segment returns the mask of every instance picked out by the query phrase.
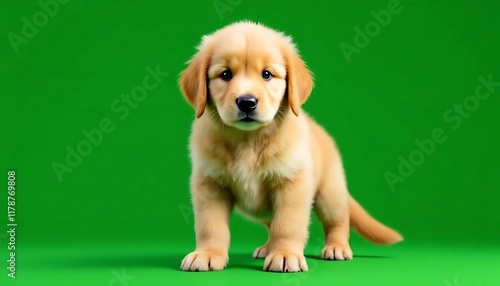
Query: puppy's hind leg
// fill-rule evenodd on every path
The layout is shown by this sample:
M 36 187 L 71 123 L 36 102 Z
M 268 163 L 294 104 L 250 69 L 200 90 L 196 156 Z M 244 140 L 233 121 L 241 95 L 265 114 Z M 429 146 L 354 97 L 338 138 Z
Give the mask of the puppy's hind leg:
M 269 238 L 268 241 L 263 245 L 255 249 L 255 250 L 252 256 L 254 258 L 264 258 L 267 256 L 268 250 L 268 246 Z M 269 222 L 265 222 L 264 224 L 269 234 L 270 223 Z
M 332 171 L 325 177 L 316 196 L 314 208 L 320 221 L 322 222 L 325 236 L 325 246 L 322 251 L 321 258 L 327 260 L 349 260 L 353 258 L 353 254 L 349 244 L 349 235 L 350 227 L 348 201 L 349 196 L 345 180 L 343 168 L 337 165 L 333 167 Z

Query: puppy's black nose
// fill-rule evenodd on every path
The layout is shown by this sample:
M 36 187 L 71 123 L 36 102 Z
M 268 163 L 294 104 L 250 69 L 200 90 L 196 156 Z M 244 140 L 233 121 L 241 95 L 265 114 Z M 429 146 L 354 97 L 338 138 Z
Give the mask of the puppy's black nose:
M 239 109 L 244 112 L 247 113 L 254 111 L 257 107 L 258 99 L 255 97 L 251 95 L 246 95 L 239 97 L 236 99 L 236 103 Z

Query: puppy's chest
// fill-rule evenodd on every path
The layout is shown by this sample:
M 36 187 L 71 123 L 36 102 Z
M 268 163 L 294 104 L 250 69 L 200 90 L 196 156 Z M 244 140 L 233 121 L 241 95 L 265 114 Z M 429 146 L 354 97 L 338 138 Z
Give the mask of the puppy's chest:
M 227 169 L 225 175 L 219 178 L 228 188 L 231 192 L 236 204 L 236 206 L 244 211 L 256 212 L 267 211 L 270 205 L 270 201 L 269 201 L 271 189 L 267 180 L 268 179 L 265 173 L 255 168 L 256 167 L 245 164 L 239 164 Z
M 281 183 L 288 179 L 292 176 L 293 162 L 284 158 L 276 156 L 272 157 L 265 154 L 259 154 L 250 150 L 238 150 L 233 157 L 229 159 L 225 158 L 223 159 L 216 157 L 209 159 L 211 168 L 206 169 L 210 176 L 229 191 L 234 199 L 236 208 L 243 213 L 256 217 L 269 217 L 272 208 L 271 197 Z
M 244 209 L 256 211 L 263 211 L 269 207 L 269 196 L 271 191 L 270 187 L 269 180 L 273 172 L 263 163 L 263 159 L 258 156 L 255 153 L 242 150 L 231 160 L 219 161 L 219 172 L 212 175 L 221 183 L 229 188 L 231 192 L 236 204 Z

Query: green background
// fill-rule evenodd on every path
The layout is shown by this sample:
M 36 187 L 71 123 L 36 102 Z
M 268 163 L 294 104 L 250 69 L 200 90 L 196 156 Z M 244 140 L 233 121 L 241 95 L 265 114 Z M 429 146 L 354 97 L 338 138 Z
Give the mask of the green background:
M 443 118 L 449 109 L 474 95 L 480 76 L 500 81 L 498 1 L 420 1 L 400 0 L 402 9 L 348 61 L 339 46 L 343 42 L 354 45 L 355 27 L 363 28 L 374 19 L 370 12 L 385 9 L 390 1 L 228 1 L 235 6 L 219 15 L 211 1 L 72 1 L 59 5 L 59 11 L 15 52 L 8 36 L 11 32 L 22 36 L 23 16 L 33 22 L 33 15 L 42 10 L 37 1 L 0 1 L 0 87 L 0 167 L 1 173 L 0 240 L 0 285 L 418 285 L 500 285 L 498 271 L 500 264 L 499 161 L 500 87 L 478 105 L 458 127 Z M 251 259 L 252 251 L 267 239 L 264 229 L 235 215 L 231 221 L 232 243 L 228 269 L 212 273 L 186 273 L 178 270 L 183 256 L 194 249 L 193 217 L 190 208 L 188 184 L 190 169 L 186 143 L 195 113 L 182 97 L 176 79 L 202 36 L 241 18 L 255 20 L 292 35 L 316 79 L 316 87 L 304 108 L 335 137 L 343 156 L 351 193 L 377 218 L 400 231 L 406 239 L 403 243 L 389 247 L 375 246 L 353 233 L 352 244 L 356 259 L 348 262 L 319 261 L 318 257 L 322 244 L 321 227 L 313 216 L 309 246 L 306 250 L 310 272 L 278 275 L 261 271 L 263 261 Z M 71 172 L 58 179 L 52 165 L 55 161 L 66 165 L 67 146 L 74 148 L 86 138 L 81 131 L 96 129 L 103 118 L 111 120 L 114 127 Z M 393 191 L 385 178 L 386 171 L 398 174 L 399 157 L 408 158 L 417 147 L 414 141 L 428 139 L 436 128 L 441 128 L 447 136 L 404 181 L 395 184 Z M 7 170 L 16 170 L 17 195 L 17 279 L 7 278 Z M 111 104 L 141 84 L 148 66 L 155 69 L 158 65 L 168 76 L 126 115 L 112 111 Z M 118 279 L 123 270 L 127 280 Z

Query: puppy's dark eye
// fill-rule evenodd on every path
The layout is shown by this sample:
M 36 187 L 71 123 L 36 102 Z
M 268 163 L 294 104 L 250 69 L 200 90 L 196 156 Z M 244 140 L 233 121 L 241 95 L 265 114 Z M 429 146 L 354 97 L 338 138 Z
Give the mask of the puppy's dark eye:
M 268 79 L 269 81 L 272 77 L 273 76 L 271 72 L 267 70 L 264 70 L 262 73 L 262 78 L 267 81 Z
M 220 74 L 220 78 L 225 81 L 229 81 L 231 80 L 233 76 L 231 71 L 230 70 L 226 70 L 224 71 Z

